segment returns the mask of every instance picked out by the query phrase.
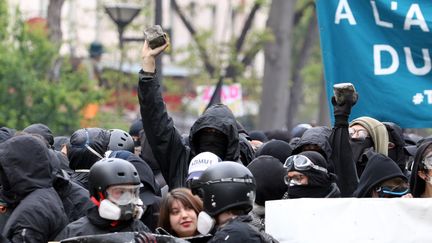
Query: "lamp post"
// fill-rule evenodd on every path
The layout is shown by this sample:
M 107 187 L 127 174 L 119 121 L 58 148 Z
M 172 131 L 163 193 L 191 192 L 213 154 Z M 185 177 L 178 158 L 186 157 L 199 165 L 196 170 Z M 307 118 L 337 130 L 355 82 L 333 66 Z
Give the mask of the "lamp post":
M 124 42 L 125 40 L 123 36 L 124 31 L 127 25 L 131 23 L 134 18 L 138 15 L 142 8 L 136 5 L 126 4 L 113 4 L 111 5 L 105 5 L 104 7 L 106 12 L 109 16 L 114 22 L 117 26 L 119 38 L 120 59 L 119 66 L 118 81 L 116 82 L 117 102 L 117 108 L 120 113 L 122 104 L 123 104 L 120 93 L 121 87 L 120 78 L 123 71 L 122 68 L 124 60 Z
M 111 5 L 107 5 L 105 6 L 105 10 L 106 12 L 115 23 L 117 25 L 119 36 L 119 45 L 120 49 L 123 49 L 123 44 L 124 40 L 123 35 L 125 27 L 138 15 L 142 8 L 136 5 L 126 4 L 113 4 Z

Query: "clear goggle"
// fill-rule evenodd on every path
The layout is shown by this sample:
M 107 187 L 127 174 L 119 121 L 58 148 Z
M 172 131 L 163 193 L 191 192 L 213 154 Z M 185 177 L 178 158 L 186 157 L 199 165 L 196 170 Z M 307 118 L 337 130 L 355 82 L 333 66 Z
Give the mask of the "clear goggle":
M 139 200 L 139 193 L 140 185 L 114 185 L 116 186 L 111 186 L 107 188 L 106 193 L 107 191 L 107 199 L 117 204 L 118 205 L 126 205 L 135 202 L 138 198 Z
M 289 171 L 290 171 L 294 168 L 299 171 L 307 171 L 311 169 L 311 168 L 326 173 L 328 173 L 327 169 L 320 166 L 316 165 L 307 157 L 303 155 L 292 155 L 285 160 L 284 167 Z
M 369 137 L 368 131 L 367 130 L 362 128 L 360 129 L 348 128 L 348 130 L 350 138 L 355 138 L 364 140 L 365 139 L 368 137 Z

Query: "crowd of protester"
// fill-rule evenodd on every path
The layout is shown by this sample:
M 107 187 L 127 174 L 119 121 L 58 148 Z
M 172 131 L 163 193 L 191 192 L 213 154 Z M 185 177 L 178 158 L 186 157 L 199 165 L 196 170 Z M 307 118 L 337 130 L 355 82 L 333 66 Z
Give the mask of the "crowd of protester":
M 155 242 L 148 240 L 163 239 L 167 242 L 279 242 L 265 231 L 265 202 L 271 200 L 306 198 L 371 197 L 432 197 L 432 139 L 405 134 L 397 124 L 368 117 L 358 117 L 349 122 L 351 110 L 357 100 L 350 95 L 346 96 L 342 105 L 332 100 L 335 122 L 333 127 L 316 127 L 302 123 L 289 132 L 246 131 L 236 119 L 228 107 L 222 104 L 211 105 L 192 125 L 188 136 L 180 135 L 167 111 L 156 76 L 155 59 L 169 44 L 151 50 L 145 42 L 142 52 L 142 68 L 139 74 L 138 90 L 141 118 L 131 124 L 129 132 L 118 129 L 82 128 L 67 136 L 54 137 L 53 132 L 45 124 L 33 124 L 20 131 L 5 127 L 0 128 L 0 224 L 2 242 L 34 242 L 63 241 L 75 237 L 95 237 L 117 232 L 134 232 L 123 237 L 131 237 L 137 242 Z

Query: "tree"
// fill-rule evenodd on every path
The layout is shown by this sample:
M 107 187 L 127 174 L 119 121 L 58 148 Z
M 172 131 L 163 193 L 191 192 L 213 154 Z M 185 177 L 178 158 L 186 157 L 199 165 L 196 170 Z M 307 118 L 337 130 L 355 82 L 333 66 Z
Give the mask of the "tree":
M 22 129 L 31 123 L 43 123 L 47 125 L 57 134 L 69 134 L 78 128 L 81 116 L 80 112 L 88 103 L 95 102 L 102 99 L 102 92 L 97 90 L 95 86 L 89 85 L 87 73 L 82 71 L 74 72 L 68 62 L 64 62 L 61 68 L 58 82 L 53 82 L 48 79 L 49 73 L 55 60 L 58 59 L 58 49 L 48 38 L 44 27 L 40 28 L 29 28 L 20 18 L 20 13 L 16 13 L 17 19 L 9 22 L 15 24 L 8 29 L 4 21 L 0 21 L 0 32 L 0 36 L 8 36 L 9 38 L 0 39 L 0 104 L 0 125 L 18 129 Z M 0 2 L 0 10 L 7 9 L 4 2 Z
M 273 32 L 275 42 L 267 43 L 264 50 L 265 54 L 265 61 L 264 74 L 262 86 L 263 88 L 260 108 L 259 125 L 259 129 L 268 130 L 285 127 L 286 111 L 289 90 L 288 87 L 288 82 L 291 75 L 291 48 L 292 42 L 291 35 L 294 24 L 295 7 L 296 1 L 273 0 L 270 8 L 267 25 Z

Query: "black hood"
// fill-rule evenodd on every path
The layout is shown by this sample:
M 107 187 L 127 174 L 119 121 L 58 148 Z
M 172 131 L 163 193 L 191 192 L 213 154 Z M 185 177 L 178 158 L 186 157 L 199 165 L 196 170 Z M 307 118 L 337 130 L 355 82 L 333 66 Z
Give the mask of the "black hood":
M 100 159 L 99 157 L 89 150 L 86 146 L 87 145 L 89 146 L 103 157 L 105 152 L 107 151 L 110 138 L 110 133 L 106 130 L 99 128 L 87 128 L 83 129 L 80 129 L 74 132 L 71 137 L 67 149 L 67 153 L 69 161 L 69 165 L 71 169 L 75 170 L 80 169 L 89 169 L 94 163 Z
M 218 104 L 212 106 L 205 111 L 196 121 L 191 128 L 189 138 L 189 142 L 191 149 L 192 155 L 194 156 L 197 154 L 194 147 L 194 137 L 201 129 L 206 128 L 213 128 L 221 132 L 226 135 L 228 139 L 226 156 L 225 156 L 224 160 L 229 161 L 238 161 L 240 156 L 239 137 L 236 120 L 233 114 L 230 109 L 226 106 L 222 104 Z
M 13 129 L 12 129 L 5 127 L 1 127 L 0 130 L 0 143 L 1 143 L 13 137 L 16 131 Z
M 48 143 L 48 144 L 52 146 L 54 143 L 54 138 L 52 132 L 49 128 L 49 127 L 43 124 L 37 123 L 39 124 L 33 124 L 25 128 L 23 131 L 24 132 L 32 134 L 38 134 L 42 136 Z
M 255 155 L 257 157 L 263 155 L 268 155 L 272 156 L 276 158 L 283 164 L 284 164 L 286 159 L 292 154 L 292 149 L 290 145 L 286 142 L 281 140 L 270 140 L 262 145 L 256 152 Z
M 415 156 L 411 174 L 410 179 L 410 190 L 414 198 L 415 197 L 420 197 L 423 193 L 425 189 L 425 181 L 421 178 L 418 176 L 419 166 L 423 159 L 425 155 L 425 151 L 431 146 L 432 146 L 432 141 L 431 141 L 424 143 L 418 148 L 416 153 Z
M 353 196 L 360 198 L 366 197 L 370 197 L 369 192 L 375 187 L 381 183 L 392 178 L 399 177 L 407 181 L 407 179 L 398 166 L 393 160 L 386 156 L 375 152 L 369 152 L 367 158 L 368 161 L 362 175 L 361 175 L 357 189 L 354 191 Z
M 254 159 L 247 167 L 253 175 L 256 181 L 256 195 L 255 202 L 259 205 L 264 206 L 265 201 L 272 200 L 277 200 L 281 199 L 288 188 L 284 181 L 284 178 L 287 173 L 285 169 L 278 159 L 268 155 L 264 155 Z
M 50 161 L 54 160 L 45 143 L 40 139 L 30 135 L 21 135 L 10 139 L 0 145 L 0 180 L 3 187 L 1 194 L 2 199 L 9 203 L 16 203 L 20 201 L 30 193 L 37 189 L 44 188 L 48 188 L 52 186 L 52 167 Z
M 320 152 L 324 157 L 327 160 L 329 160 L 332 152 L 332 149 L 330 144 L 329 139 L 331 133 L 331 129 L 327 127 L 312 127 L 314 128 L 307 129 L 296 145 L 296 146 L 293 150 L 292 154 L 297 154 L 301 152 L 302 152 L 302 147 L 306 145 L 314 144 L 319 146 L 321 148 L 322 152 Z

